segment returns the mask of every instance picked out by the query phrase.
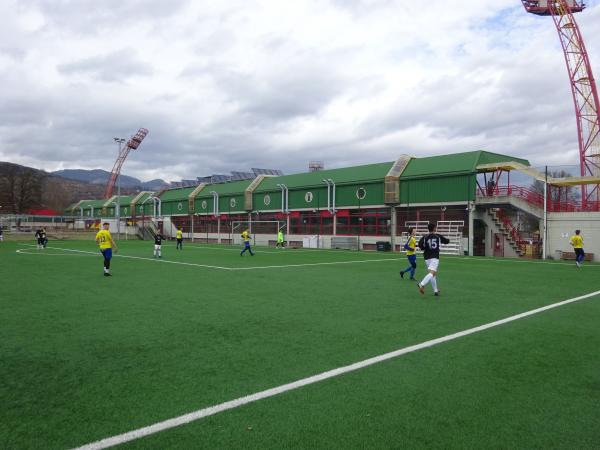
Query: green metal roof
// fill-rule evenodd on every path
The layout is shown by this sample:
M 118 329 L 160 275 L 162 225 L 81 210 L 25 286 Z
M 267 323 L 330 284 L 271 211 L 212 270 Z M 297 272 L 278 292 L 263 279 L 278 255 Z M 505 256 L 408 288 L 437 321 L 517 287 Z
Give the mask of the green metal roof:
M 122 206 L 128 206 L 130 205 L 132 200 L 135 197 L 131 196 L 125 196 L 121 195 L 118 199 L 113 200 Z M 107 205 L 110 206 L 115 206 L 113 205 Z
M 238 195 L 244 193 L 245 189 L 251 184 L 253 180 L 244 180 L 240 181 L 214 184 L 207 185 L 198 195 L 197 198 L 208 197 L 212 197 L 211 190 L 217 193 L 221 196 L 234 195 Z
M 178 188 L 174 189 L 170 189 L 165 191 L 159 196 L 162 201 L 178 201 L 187 200 L 189 195 L 197 186 L 192 187 Z
M 529 161 L 523 159 L 517 158 L 511 156 L 493 153 L 479 150 L 479 151 L 468 152 L 421 158 L 413 158 L 408 165 L 402 174 L 401 179 L 416 177 L 425 177 L 437 175 L 446 175 L 472 173 L 476 173 L 476 165 L 497 162 L 516 161 L 529 166 Z
M 393 165 L 393 162 L 380 163 L 351 167 L 296 174 L 276 177 L 268 177 L 264 179 L 255 192 L 261 192 L 279 190 L 278 184 L 284 184 L 290 189 L 309 186 L 324 185 L 322 180 L 331 178 L 336 184 L 375 181 L 382 182 L 385 176 Z
M 102 199 L 103 200 L 85 200 L 78 206 L 84 209 L 85 209 L 93 207 L 95 209 L 102 208 L 106 200 Z

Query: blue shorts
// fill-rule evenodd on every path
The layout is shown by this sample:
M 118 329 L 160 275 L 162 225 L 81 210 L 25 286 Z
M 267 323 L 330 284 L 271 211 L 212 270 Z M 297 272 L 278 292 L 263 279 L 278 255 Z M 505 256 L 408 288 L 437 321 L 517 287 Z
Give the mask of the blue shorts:
M 105 259 L 110 260 L 112 257 L 112 248 L 108 248 L 106 249 L 101 249 L 101 252 Z
M 250 248 L 250 241 L 245 241 L 245 246 L 246 248 Z
M 415 254 L 413 255 L 408 255 L 407 258 L 410 264 L 414 267 L 416 267 L 417 255 Z

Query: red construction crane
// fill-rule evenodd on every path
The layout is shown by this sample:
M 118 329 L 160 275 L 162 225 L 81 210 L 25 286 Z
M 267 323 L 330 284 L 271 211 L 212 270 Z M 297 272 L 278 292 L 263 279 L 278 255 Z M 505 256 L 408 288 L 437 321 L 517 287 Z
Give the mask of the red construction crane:
M 527 12 L 542 16 L 551 16 L 555 24 L 562 46 L 570 80 L 576 115 L 580 158 L 580 167 L 581 175 L 600 176 L 600 138 L 599 97 L 588 56 L 580 30 L 573 16 L 574 13 L 583 11 L 585 4 L 582 0 L 521 0 Z M 586 186 L 582 186 L 582 202 L 584 209 L 587 201 L 595 201 L 597 206 L 600 196 L 600 191 L 597 184 L 591 190 L 587 190 Z
M 134 136 L 129 139 L 123 148 L 121 148 L 117 159 L 114 165 L 104 193 L 104 198 L 109 199 L 112 195 L 115 184 L 120 174 L 121 168 L 130 151 L 137 149 L 148 133 L 148 130 L 144 128 L 140 128 Z

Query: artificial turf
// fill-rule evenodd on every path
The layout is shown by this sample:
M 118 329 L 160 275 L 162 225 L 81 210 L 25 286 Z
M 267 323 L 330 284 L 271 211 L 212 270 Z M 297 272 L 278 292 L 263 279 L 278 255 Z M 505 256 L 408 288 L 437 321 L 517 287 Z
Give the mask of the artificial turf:
M 152 259 L 153 242 L 120 241 L 120 255 L 145 259 L 114 257 L 111 277 L 102 277 L 102 261 L 93 242 L 61 241 L 39 251 L 28 242 L 0 243 L 1 290 L 0 303 L 0 448 L 71 448 L 395 350 L 600 289 L 599 265 L 588 265 L 579 270 L 565 263 L 441 257 L 439 281 L 442 297 L 420 296 L 414 283 L 397 275 L 408 264 L 400 254 L 364 252 L 256 249 L 256 256 L 240 257 L 238 247 L 186 245 L 178 252 L 173 242 L 163 245 L 163 260 Z M 596 355 L 600 344 L 600 297 L 594 297 L 229 411 L 122 445 L 135 448 L 596 448 L 600 440 L 600 360 Z M 419 260 L 417 278 L 424 276 L 423 262 Z

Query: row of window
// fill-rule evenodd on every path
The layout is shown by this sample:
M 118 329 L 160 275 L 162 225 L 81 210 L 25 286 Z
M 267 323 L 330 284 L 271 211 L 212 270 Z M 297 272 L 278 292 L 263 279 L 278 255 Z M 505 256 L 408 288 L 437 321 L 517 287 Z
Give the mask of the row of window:
M 391 220 L 390 209 L 380 209 L 348 210 L 338 212 L 336 234 L 340 235 L 363 236 L 389 236 L 391 232 Z M 463 206 L 444 209 L 421 209 L 401 210 L 397 211 L 397 218 L 396 235 L 407 231 L 406 222 L 417 221 L 427 221 L 431 222 L 457 220 L 465 222 L 464 233 L 468 235 L 468 213 Z M 333 235 L 333 217 L 326 212 L 295 212 L 290 215 L 290 228 L 285 234 L 312 235 Z M 252 214 L 252 232 L 260 234 L 274 234 L 287 223 L 287 219 L 279 213 Z M 248 227 L 249 214 L 223 216 L 220 222 L 220 234 L 237 233 Z M 194 233 L 218 233 L 218 222 L 215 216 L 194 216 L 193 229 Z M 192 223 L 189 216 L 175 216 L 171 219 L 174 226 L 182 228 L 185 233 L 192 232 Z

